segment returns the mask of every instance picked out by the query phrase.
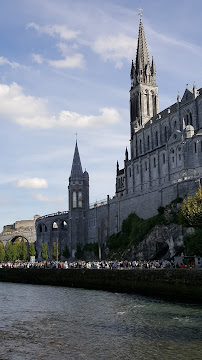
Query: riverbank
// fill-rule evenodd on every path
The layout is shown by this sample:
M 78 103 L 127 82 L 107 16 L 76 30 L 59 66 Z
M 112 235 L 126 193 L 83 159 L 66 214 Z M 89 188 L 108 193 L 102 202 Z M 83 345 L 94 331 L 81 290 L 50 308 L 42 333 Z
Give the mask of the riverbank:
M 138 294 L 153 297 L 176 301 L 194 303 L 202 303 L 202 270 L 188 269 L 146 269 L 124 270 L 70 269 L 37 269 L 33 268 L 29 269 L 12 269 L 6 268 L 0 270 L 0 281 L 5 282 L 24 283 L 29 284 L 48 285 L 72 287 L 117 292 Z

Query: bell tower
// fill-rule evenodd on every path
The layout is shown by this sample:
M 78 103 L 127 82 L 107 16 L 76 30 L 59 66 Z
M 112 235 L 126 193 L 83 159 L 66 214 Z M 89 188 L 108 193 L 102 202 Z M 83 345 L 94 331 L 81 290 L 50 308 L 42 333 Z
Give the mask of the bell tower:
M 151 64 L 150 62 L 145 35 L 142 19 L 141 9 L 139 15 L 140 16 L 139 31 L 136 58 L 135 65 L 132 60 L 132 63 L 130 76 L 131 78 L 130 101 L 130 113 L 131 135 L 131 141 L 133 138 L 134 133 L 144 126 L 147 121 L 157 114 L 159 110 L 158 93 L 158 87 L 156 83 L 156 69 L 153 57 Z
M 69 207 L 70 227 L 70 231 L 71 247 L 72 257 L 74 257 L 77 250 L 77 245 L 83 246 L 85 243 L 85 213 L 89 208 L 89 176 L 87 171 L 83 172 L 81 164 L 80 157 L 78 149 L 77 140 L 76 142 L 74 154 L 71 172 L 69 179 L 69 184 L 68 188 L 69 192 Z

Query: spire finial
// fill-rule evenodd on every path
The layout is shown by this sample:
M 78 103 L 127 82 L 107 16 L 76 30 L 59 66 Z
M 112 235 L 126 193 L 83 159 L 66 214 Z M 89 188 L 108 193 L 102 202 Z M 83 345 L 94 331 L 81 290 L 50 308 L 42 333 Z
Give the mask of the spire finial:
M 140 14 L 138 14 L 140 18 L 141 21 L 142 17 L 142 9 L 140 8 L 138 9 L 139 13 Z
M 77 134 L 78 136 L 77 131 L 75 134 L 76 138 L 76 143 L 77 141 Z

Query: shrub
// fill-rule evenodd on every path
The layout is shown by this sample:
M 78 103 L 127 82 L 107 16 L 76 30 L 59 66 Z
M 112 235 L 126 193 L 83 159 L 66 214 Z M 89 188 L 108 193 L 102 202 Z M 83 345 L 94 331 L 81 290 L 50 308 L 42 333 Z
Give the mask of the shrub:
M 202 229 L 197 229 L 194 233 L 187 236 L 185 240 L 185 249 L 186 255 L 194 256 L 194 255 L 198 256 L 202 256 Z
M 182 204 L 181 210 L 179 216 L 180 222 L 187 226 L 192 226 L 198 228 L 202 228 L 202 191 L 201 187 L 200 187 L 196 194 L 192 197 L 191 196 L 186 199 L 188 200 L 184 200 Z

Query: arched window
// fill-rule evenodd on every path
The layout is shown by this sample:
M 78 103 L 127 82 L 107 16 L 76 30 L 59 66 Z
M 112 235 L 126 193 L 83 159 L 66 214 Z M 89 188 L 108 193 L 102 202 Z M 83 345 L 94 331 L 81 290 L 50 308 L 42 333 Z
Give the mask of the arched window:
M 82 193 L 83 192 L 79 191 L 78 196 L 78 207 L 81 208 L 82 206 Z
M 165 153 L 163 153 L 163 164 L 165 164 Z
M 76 208 L 77 206 L 77 194 L 75 190 L 73 193 L 73 208 Z
M 39 228 L 39 232 L 42 232 L 43 230 L 42 225 L 40 225 Z
M 197 145 L 195 141 L 194 146 L 194 150 L 196 154 L 197 152 Z
M 189 123 L 189 115 L 187 113 L 186 118 L 186 125 L 190 124 Z
M 155 133 L 156 139 L 156 146 L 158 146 L 158 132 L 156 130 L 156 135 Z
M 138 101 L 139 101 L 138 96 L 138 92 L 135 96 L 135 103 L 136 113 L 136 117 L 140 116 L 139 115 L 139 107 L 138 104 L 139 106 Z
M 52 226 L 53 230 L 57 230 L 58 228 L 58 226 L 56 222 L 53 222 Z
M 44 231 L 47 232 L 47 226 L 45 225 Z
M 156 168 L 156 160 L 155 156 L 153 160 L 154 164 L 154 168 Z
M 137 174 L 139 174 L 139 167 L 137 163 Z
M 148 134 L 147 139 L 147 149 L 150 150 L 150 138 Z

